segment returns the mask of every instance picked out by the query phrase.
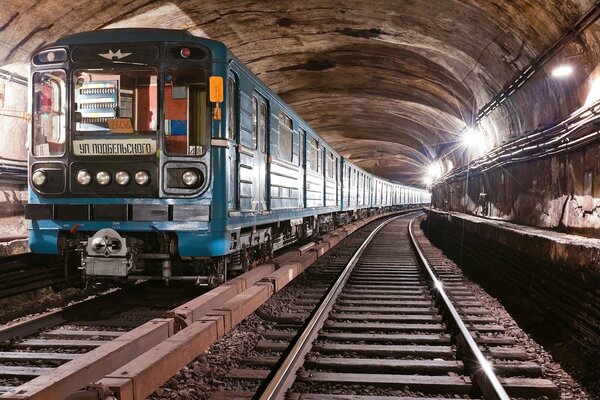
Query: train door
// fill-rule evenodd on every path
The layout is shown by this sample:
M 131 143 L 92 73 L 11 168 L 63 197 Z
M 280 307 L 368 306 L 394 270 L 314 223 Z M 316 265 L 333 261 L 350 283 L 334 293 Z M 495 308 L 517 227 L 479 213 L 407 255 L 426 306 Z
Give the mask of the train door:
M 263 212 L 268 211 L 269 207 L 268 200 L 268 152 L 269 112 L 267 99 L 255 92 L 252 98 L 253 118 L 253 126 L 255 130 L 257 143 L 256 144 L 256 151 L 254 157 L 253 176 L 252 207 L 252 211 L 257 212 Z

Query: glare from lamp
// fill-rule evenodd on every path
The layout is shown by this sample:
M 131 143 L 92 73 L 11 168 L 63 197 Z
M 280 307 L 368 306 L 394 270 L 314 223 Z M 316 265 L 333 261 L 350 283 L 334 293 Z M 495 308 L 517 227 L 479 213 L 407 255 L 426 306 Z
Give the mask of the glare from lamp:
M 552 76 L 556 78 L 563 78 L 569 76 L 573 73 L 574 69 L 573 66 L 566 64 L 562 65 L 560 65 L 556 67 L 552 70 Z
M 487 151 L 487 145 L 484 134 L 480 130 L 473 128 L 469 128 L 462 134 L 462 140 L 463 144 L 471 150 L 473 155 L 481 155 Z
M 439 162 L 433 162 L 428 168 L 428 176 L 429 176 L 434 180 L 438 179 L 442 174 L 442 168 Z
M 600 100 L 600 78 L 596 78 L 591 85 L 588 95 L 584 104 L 584 107 L 588 107 Z
M 423 183 L 424 182 L 426 186 L 429 186 L 433 184 L 433 178 L 431 176 L 427 176 L 423 179 Z

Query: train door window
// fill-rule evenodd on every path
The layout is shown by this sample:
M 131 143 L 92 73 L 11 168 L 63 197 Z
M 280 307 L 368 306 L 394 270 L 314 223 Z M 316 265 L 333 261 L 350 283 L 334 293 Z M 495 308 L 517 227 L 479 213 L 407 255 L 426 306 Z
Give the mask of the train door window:
M 164 143 L 166 153 L 170 155 L 202 155 L 206 151 L 209 137 L 208 128 L 209 121 L 208 117 L 207 84 L 207 75 L 204 69 L 185 68 L 167 69 L 165 77 L 164 103 L 165 133 Z
M 258 130 L 258 101 L 257 99 L 254 95 L 252 98 L 252 144 L 251 148 L 256 149 L 257 144 Z
M 294 165 L 300 165 L 300 148 L 301 146 L 299 136 L 299 131 L 292 131 L 293 142 L 292 145 L 292 158 L 291 160 Z
M 300 167 L 304 168 L 308 168 L 308 156 L 304 150 L 304 146 L 306 142 L 306 132 L 303 128 L 298 128 L 298 131 L 300 143 Z
M 227 106 L 227 135 L 228 139 L 232 140 L 236 140 L 236 130 L 237 126 L 236 109 L 236 82 L 234 77 L 229 77 L 228 81 Z
M 307 169 L 314 172 L 318 172 L 318 149 L 319 145 L 317 139 L 309 138 L 307 146 L 307 159 L 306 161 L 307 165 Z
M 333 153 L 328 151 L 327 153 L 326 166 L 326 175 L 328 179 L 333 179 L 334 177 L 334 167 L 335 165 Z
M 322 176 L 324 169 L 324 160 L 325 150 L 323 146 L 321 145 L 320 144 L 318 148 L 317 155 L 318 160 L 317 163 L 318 171 Z
M 293 154 L 292 150 L 293 142 L 293 132 L 292 121 L 287 115 L 280 111 L 279 116 L 279 141 L 278 145 L 279 151 L 279 159 L 290 162 L 293 160 Z
M 34 155 L 39 156 L 59 156 L 65 153 L 65 125 L 66 107 L 65 72 L 61 70 L 54 71 L 36 72 L 33 76 L 33 143 L 32 150 Z
M 260 116 L 258 126 L 259 131 L 260 151 L 264 154 L 266 153 L 267 133 L 266 135 L 267 129 L 267 121 L 268 115 L 267 110 L 267 106 L 265 102 L 261 101 L 259 107 L 259 114 Z

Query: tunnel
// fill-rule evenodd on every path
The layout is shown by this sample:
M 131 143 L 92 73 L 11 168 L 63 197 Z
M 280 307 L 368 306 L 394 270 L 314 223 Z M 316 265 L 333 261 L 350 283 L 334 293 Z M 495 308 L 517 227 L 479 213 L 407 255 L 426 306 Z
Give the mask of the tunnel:
M 81 261 L 83 270 L 124 268 L 101 263 L 88 254 L 123 254 L 129 247 L 168 281 L 177 267 L 168 260 L 167 252 L 192 260 L 200 246 L 208 257 L 250 248 L 227 260 L 243 273 L 269 258 L 267 254 L 297 240 L 373 214 L 369 211 L 334 212 L 349 186 L 374 187 L 372 197 L 349 193 L 359 208 L 379 195 L 383 205 L 399 202 L 418 206 L 426 215 L 419 227 L 434 245 L 502 303 L 590 393 L 590 399 L 600 395 L 597 373 L 588 367 L 600 359 L 600 59 L 600 3 L 590 0 L 421 0 L 283 1 L 97 0 L 89 3 L 60 0 L 5 0 L 0 8 L 0 257 L 16 257 L 29 253 L 58 254 L 66 243 L 83 255 L 69 255 L 65 264 Z M 207 138 L 185 143 L 141 142 L 160 163 L 141 162 L 126 174 L 105 176 L 109 186 L 122 179 L 125 190 L 110 196 L 100 193 L 103 171 L 75 157 L 62 167 L 66 183 L 47 200 L 36 185 L 35 168 L 59 168 L 44 160 L 34 132 L 41 125 L 34 111 L 39 105 L 41 55 L 60 46 L 79 46 L 94 36 L 136 28 L 130 43 L 122 41 L 104 49 L 110 62 L 128 64 L 128 46 L 156 29 L 169 30 L 169 38 L 157 59 L 199 57 L 195 47 L 171 49 L 176 38 L 200 37 L 215 54 L 222 44 L 229 58 L 204 77 L 235 71 L 238 81 L 225 80 L 202 102 L 208 120 L 223 123 L 223 137 L 203 131 Z M 145 87 L 160 86 L 172 97 L 174 106 L 148 99 L 154 113 L 145 123 L 135 120 L 121 131 L 106 127 L 107 132 L 136 136 L 144 123 L 174 137 L 192 111 L 172 112 L 184 97 L 192 104 L 193 77 L 175 69 L 152 71 L 140 60 L 134 81 Z M 93 67 L 64 75 L 75 87 L 64 99 L 85 104 L 82 88 L 95 88 Z M 317 146 L 322 193 L 310 197 L 309 189 L 310 146 Z M 242 74 L 265 86 L 232 107 L 229 84 L 242 91 Z M 303 176 L 300 189 L 287 185 L 290 176 L 272 160 L 287 158 Z M 262 225 L 245 226 L 240 222 L 248 212 L 257 220 L 276 209 L 288 211 Z M 245 125 L 255 130 L 253 156 L 242 150 Z M 261 149 L 261 123 L 268 135 L 292 135 Z M 314 207 L 332 207 L 321 217 L 293 213 L 294 207 L 306 209 Z M 87 113 L 72 110 L 63 117 L 84 126 Z M 194 204 L 193 196 L 208 188 L 211 199 Z M 210 174 L 222 168 L 224 193 Z M 106 202 L 112 197 L 129 199 L 117 208 Z M 198 231 L 185 230 L 185 223 L 206 224 Z M 90 171 L 91 186 L 85 185 L 78 174 Z M 240 112 L 237 120 L 219 117 L 222 113 Z M 63 63 L 78 64 L 76 50 Z M 128 116 L 122 103 L 113 116 Z M 204 259 L 193 264 L 194 271 L 207 265 Z M 205 229 L 218 229 L 220 235 L 206 236 Z M 117 63 L 107 79 L 118 79 Z M 339 175 L 338 189 L 326 186 Z M 169 195 L 185 197 L 180 207 Z M 130 237 L 118 234 L 121 229 L 137 232 Z M 140 222 L 149 223 L 148 233 L 141 233 Z M 217 155 L 217 149 L 226 149 L 234 156 Z M 136 93 L 134 108 L 146 100 Z M 229 267 L 217 263 L 209 267 L 220 271 Z M 168 159 L 181 150 L 187 158 Z M 202 154 L 207 166 L 191 159 Z M 153 200 L 144 187 L 160 193 Z M 218 211 L 230 219 L 218 223 Z M 175 173 L 183 181 L 170 185 Z M 68 200 L 86 195 L 88 202 Z M 239 131 L 228 130 L 231 123 L 237 123 Z M 283 144 L 291 146 L 284 157 Z M 40 226 L 38 220 L 54 221 Z

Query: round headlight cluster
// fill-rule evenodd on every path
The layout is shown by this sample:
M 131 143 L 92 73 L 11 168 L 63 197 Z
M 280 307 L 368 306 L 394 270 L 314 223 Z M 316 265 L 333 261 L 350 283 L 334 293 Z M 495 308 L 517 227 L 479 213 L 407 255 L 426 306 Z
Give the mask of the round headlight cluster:
M 108 171 L 102 170 L 96 173 L 95 178 L 98 185 L 103 186 L 107 186 L 112 182 L 113 178 L 112 174 Z M 128 171 L 120 170 L 114 176 L 114 181 L 120 186 L 126 186 L 130 184 L 132 179 L 131 175 Z M 141 170 L 135 173 L 134 178 L 135 183 L 140 186 L 145 186 L 149 184 L 152 178 L 147 170 Z M 82 186 L 89 186 L 93 179 L 91 173 L 87 170 L 83 169 L 78 171 L 76 177 L 77 182 Z M 41 171 L 35 171 L 32 177 L 32 182 L 37 186 L 41 186 L 46 180 L 46 174 Z M 36 173 L 39 172 L 44 175 L 43 182 L 38 184 L 36 180 L 42 181 L 41 177 L 36 177 Z
M 186 186 L 191 187 L 198 185 L 200 178 L 199 173 L 194 170 L 187 170 L 183 172 L 182 177 L 182 181 Z
M 143 170 L 141 170 L 135 173 L 134 179 L 137 184 L 141 186 L 145 186 L 149 184 L 150 182 L 150 175 L 147 171 Z
M 130 183 L 131 179 L 131 175 L 126 171 L 120 171 L 115 174 L 115 181 L 118 185 L 122 186 L 126 186 Z
M 31 179 L 33 184 L 37 187 L 43 186 L 47 181 L 48 180 L 47 175 L 44 171 L 38 170 L 36 170 L 32 175 Z
M 112 179 L 110 172 L 106 171 L 102 170 L 104 171 L 99 171 L 96 175 L 96 179 L 97 183 L 101 186 L 105 186 L 109 185 Z
M 88 170 L 80 170 L 77 174 L 76 178 L 78 183 L 82 186 L 87 186 L 91 183 L 92 179 L 92 177 Z

